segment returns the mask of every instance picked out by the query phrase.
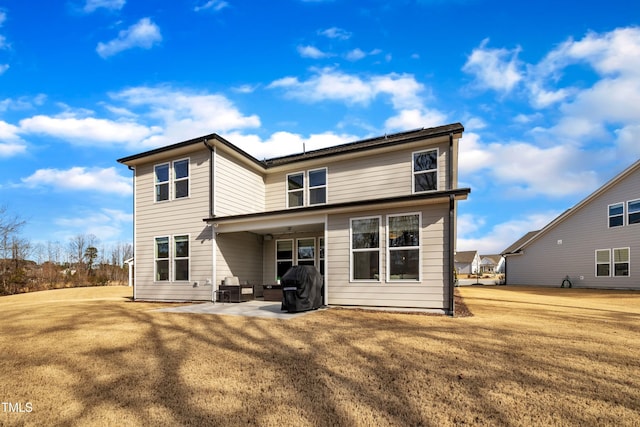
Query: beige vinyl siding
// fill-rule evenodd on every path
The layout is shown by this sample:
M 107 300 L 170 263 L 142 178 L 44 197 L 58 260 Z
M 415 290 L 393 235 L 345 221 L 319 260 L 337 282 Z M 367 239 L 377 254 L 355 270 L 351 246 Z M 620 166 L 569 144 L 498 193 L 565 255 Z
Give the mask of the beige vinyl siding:
M 190 154 L 142 165 L 136 166 L 135 210 L 136 214 L 135 243 L 135 282 L 137 299 L 172 300 L 211 300 L 212 286 L 205 283 L 212 280 L 212 240 L 210 227 L 201 220 L 208 216 L 209 202 L 208 193 L 209 171 L 209 151 L 205 149 Z M 188 282 L 172 282 L 173 276 L 166 282 L 154 282 L 155 248 L 155 237 L 170 236 L 170 251 L 173 256 L 173 236 L 190 235 L 190 276 Z M 189 157 L 189 168 L 190 192 L 188 198 L 156 203 L 154 199 L 154 165 Z
M 407 307 L 414 307 L 436 309 L 445 309 L 447 305 L 448 277 L 446 270 L 448 253 L 447 238 L 448 204 L 435 204 L 405 209 L 401 208 L 391 210 L 359 212 L 355 214 L 329 215 L 327 257 L 327 279 L 329 295 L 329 304 L 340 305 Z M 390 214 L 399 214 L 421 212 L 422 226 L 420 235 L 421 249 L 421 282 L 412 282 L 386 281 L 387 273 L 387 239 L 386 216 Z M 350 282 L 350 244 L 349 227 L 351 218 L 382 215 L 383 232 L 380 239 L 382 252 L 380 268 L 381 282 Z
M 438 149 L 438 190 L 447 190 L 447 171 L 448 139 L 436 144 L 409 145 L 409 147 L 386 152 L 364 152 L 359 158 L 342 160 L 330 158 L 324 163 L 315 162 L 307 167 L 300 164 L 292 165 L 290 169 L 268 174 L 266 178 L 266 211 L 286 209 L 286 175 L 290 173 L 310 170 L 322 167 L 327 167 L 327 202 L 331 204 L 354 201 L 408 195 L 412 194 L 413 184 L 413 153 L 431 149 Z
M 216 285 L 219 285 L 226 277 L 235 276 L 239 278 L 240 283 L 261 284 L 263 277 L 263 236 L 248 232 L 239 232 L 237 233 L 221 233 L 216 236 L 217 253 L 216 258 Z
M 574 287 L 613 288 L 640 288 L 640 224 L 628 225 L 612 228 L 608 228 L 608 205 L 640 198 L 640 169 L 590 202 L 526 247 L 523 255 L 507 257 L 507 283 L 515 285 L 527 285 L 560 286 L 565 276 L 569 275 Z M 626 277 L 595 277 L 595 250 L 603 249 L 626 248 L 630 248 L 630 275 Z
M 224 216 L 259 212 L 263 212 L 265 207 L 265 200 L 264 179 L 262 175 L 240 163 L 223 150 L 219 149 L 216 151 L 215 170 L 215 215 Z

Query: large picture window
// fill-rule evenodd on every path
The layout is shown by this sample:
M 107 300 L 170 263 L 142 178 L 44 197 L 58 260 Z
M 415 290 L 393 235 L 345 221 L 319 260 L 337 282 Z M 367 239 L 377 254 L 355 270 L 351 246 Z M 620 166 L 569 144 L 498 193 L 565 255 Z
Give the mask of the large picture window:
M 309 205 L 323 204 L 326 203 L 327 175 L 327 171 L 326 167 L 321 169 L 311 170 L 308 173 L 309 197 Z
M 174 236 L 174 281 L 189 281 L 189 235 Z
M 388 259 L 387 279 L 390 281 L 402 280 L 403 281 L 420 281 L 420 235 L 421 221 L 420 214 L 414 214 L 390 215 L 387 218 L 388 240 Z
M 613 262 L 614 266 L 613 271 L 613 275 L 617 277 L 624 276 L 629 276 L 629 271 L 630 249 L 628 248 L 617 248 L 613 250 Z
M 169 163 L 166 164 L 156 165 L 154 169 L 155 181 L 155 201 L 157 202 L 169 200 Z
M 624 225 L 624 203 L 617 203 L 608 206 L 608 215 L 609 227 L 616 227 Z
M 437 190 L 438 172 L 437 174 L 438 149 L 418 152 L 413 153 L 413 192 L 416 193 Z
M 360 280 L 373 281 L 380 281 L 380 228 L 381 218 L 379 217 L 357 218 L 351 220 L 351 279 L 356 281 Z
M 287 201 L 288 207 L 299 207 L 304 205 L 304 172 L 299 172 L 301 173 L 296 173 L 287 175 Z
M 640 200 L 636 200 L 632 201 L 627 201 L 627 212 L 628 218 L 627 225 L 636 224 L 640 224 Z
M 169 237 L 155 237 L 155 281 L 169 281 Z
M 189 159 L 185 159 L 173 162 L 174 178 L 174 198 L 184 198 L 189 196 Z
M 276 274 L 277 278 L 281 278 L 293 265 L 293 240 L 276 240 Z

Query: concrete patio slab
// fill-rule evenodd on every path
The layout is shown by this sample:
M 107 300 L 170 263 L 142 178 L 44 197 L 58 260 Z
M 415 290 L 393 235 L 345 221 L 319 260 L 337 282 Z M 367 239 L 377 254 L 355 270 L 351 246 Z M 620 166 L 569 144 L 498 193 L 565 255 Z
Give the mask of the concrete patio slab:
M 165 312 L 184 313 L 205 314 L 228 315 L 280 319 L 286 320 L 305 315 L 318 310 L 295 313 L 290 313 L 281 310 L 281 302 L 253 300 L 240 303 L 222 303 L 218 302 L 214 303 L 210 302 L 158 309 L 154 311 Z

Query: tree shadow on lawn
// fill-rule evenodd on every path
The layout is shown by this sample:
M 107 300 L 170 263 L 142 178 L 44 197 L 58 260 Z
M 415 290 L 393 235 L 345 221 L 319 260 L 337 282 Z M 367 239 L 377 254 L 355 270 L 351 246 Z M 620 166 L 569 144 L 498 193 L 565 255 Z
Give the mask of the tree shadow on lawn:
M 625 421 L 639 422 L 638 361 L 629 358 L 618 342 L 600 338 L 597 355 L 583 341 L 597 321 L 570 316 L 555 318 L 553 327 L 511 326 L 476 317 L 466 319 L 338 310 L 326 310 L 288 321 L 227 316 L 148 312 L 149 305 L 110 302 L 106 303 L 85 303 L 83 313 L 56 316 L 54 325 L 43 328 L 30 338 L 45 348 L 48 337 L 55 337 L 67 350 L 62 353 L 42 351 L 31 356 L 24 345 L 20 370 L 52 367 L 73 377 L 60 384 L 48 384 L 44 389 L 54 395 L 32 397 L 36 416 L 57 424 L 216 425 L 443 425 L 470 423 L 515 425 L 536 424 L 618 424 Z M 539 311 L 524 309 L 521 316 L 537 316 Z M 583 333 L 578 335 L 567 326 L 579 324 Z

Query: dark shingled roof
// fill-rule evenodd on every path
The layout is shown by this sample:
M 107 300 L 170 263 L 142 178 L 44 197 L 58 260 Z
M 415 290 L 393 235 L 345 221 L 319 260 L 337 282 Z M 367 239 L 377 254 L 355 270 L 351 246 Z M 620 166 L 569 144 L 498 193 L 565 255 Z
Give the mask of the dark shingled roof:
M 502 255 L 517 253 L 518 249 L 525 243 L 538 233 L 541 230 L 537 230 L 535 231 L 531 231 L 527 233 L 506 249 L 502 252 Z
M 477 251 L 457 251 L 454 258 L 455 262 L 462 263 L 472 263 L 477 253 Z
M 312 151 L 268 159 L 261 161 L 247 153 L 215 133 L 181 142 L 119 159 L 118 162 L 124 163 L 172 150 L 206 142 L 212 140 L 216 140 L 242 155 L 249 160 L 267 169 L 269 168 L 305 160 L 325 157 L 347 153 L 408 143 L 422 139 L 439 137 L 464 131 L 464 127 L 459 123 L 445 125 L 431 128 L 424 128 L 367 139 Z

